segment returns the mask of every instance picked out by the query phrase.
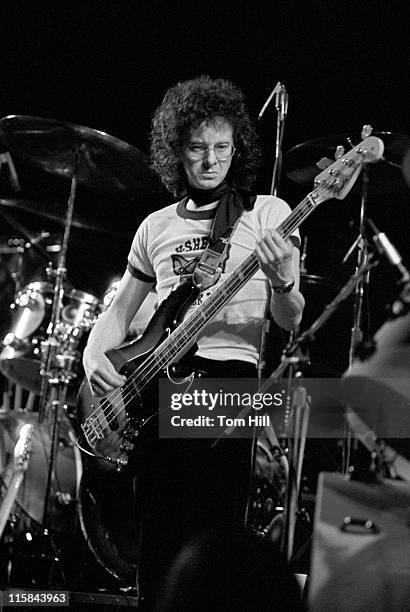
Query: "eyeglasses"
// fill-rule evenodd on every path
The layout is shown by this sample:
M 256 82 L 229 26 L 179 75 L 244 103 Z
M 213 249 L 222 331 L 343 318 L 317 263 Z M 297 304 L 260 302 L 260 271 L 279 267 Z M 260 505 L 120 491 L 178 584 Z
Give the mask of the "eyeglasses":
M 211 150 L 214 151 L 216 158 L 220 161 L 225 161 L 232 157 L 235 150 L 234 144 L 230 143 L 216 143 L 214 146 L 197 143 L 192 144 L 188 145 L 187 150 L 188 155 L 192 160 L 196 160 L 203 159 L 206 154 Z

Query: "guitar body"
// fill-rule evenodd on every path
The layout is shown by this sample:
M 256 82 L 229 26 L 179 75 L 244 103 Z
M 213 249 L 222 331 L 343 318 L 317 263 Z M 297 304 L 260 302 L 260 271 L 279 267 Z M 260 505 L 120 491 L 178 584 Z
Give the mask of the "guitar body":
M 102 399 L 94 397 L 87 379 L 83 380 L 78 396 L 77 411 L 77 421 L 81 429 L 80 446 L 94 456 L 99 469 L 107 472 L 122 471 L 128 464 L 129 457 L 141 433 L 142 429 L 156 412 L 150 401 L 144 401 L 152 395 L 152 383 L 142 390 L 131 381 L 144 362 L 152 363 L 155 368 L 155 350 L 180 323 L 189 307 L 198 296 L 200 290 L 188 280 L 181 283 L 161 304 L 154 314 L 142 336 L 109 351 L 106 354 L 118 372 L 126 376 L 127 382 L 124 386 L 112 392 Z M 185 346 L 181 357 L 191 346 Z M 162 368 L 157 368 L 159 372 L 164 370 L 168 363 Z

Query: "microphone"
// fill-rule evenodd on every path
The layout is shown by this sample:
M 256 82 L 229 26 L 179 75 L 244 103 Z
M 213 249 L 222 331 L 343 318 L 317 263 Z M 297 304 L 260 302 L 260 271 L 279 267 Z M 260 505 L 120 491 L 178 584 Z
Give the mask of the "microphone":
M 287 112 L 288 102 L 288 96 L 285 88 L 281 81 L 278 81 L 262 107 L 258 115 L 258 120 L 260 120 L 275 95 L 275 106 L 278 111 L 281 110 L 285 117 Z
M 276 109 L 278 112 L 280 120 L 284 120 L 287 114 L 288 106 L 288 99 L 289 97 L 284 84 L 280 82 L 280 87 L 276 94 L 275 105 Z
M 410 280 L 410 273 L 402 263 L 402 257 L 389 239 L 385 233 L 381 232 L 370 218 L 366 219 L 374 234 L 373 240 L 379 253 L 384 256 L 390 264 L 398 270 L 401 276 L 400 283 L 408 283 Z

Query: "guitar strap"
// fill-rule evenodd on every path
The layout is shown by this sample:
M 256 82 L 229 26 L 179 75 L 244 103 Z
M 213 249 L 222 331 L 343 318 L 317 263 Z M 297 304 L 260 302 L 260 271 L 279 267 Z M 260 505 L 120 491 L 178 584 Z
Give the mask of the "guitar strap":
M 192 277 L 194 284 L 202 290 L 204 290 L 213 285 L 219 280 L 221 265 L 225 258 L 229 247 L 231 238 L 242 216 L 243 210 L 236 220 L 215 243 L 213 243 L 211 249 L 211 235 L 212 237 L 216 217 L 215 217 L 207 246 L 204 251 L 193 272 Z

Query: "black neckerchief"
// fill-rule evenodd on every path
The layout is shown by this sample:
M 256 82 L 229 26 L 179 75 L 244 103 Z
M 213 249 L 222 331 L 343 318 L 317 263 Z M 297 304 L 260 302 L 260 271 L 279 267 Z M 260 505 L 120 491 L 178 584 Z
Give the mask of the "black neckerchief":
M 219 200 L 219 205 L 216 214 L 210 241 L 211 245 L 218 241 L 221 236 L 223 236 L 229 227 L 233 226 L 241 214 L 243 210 L 250 210 L 253 208 L 257 195 L 249 191 L 241 190 L 224 180 L 219 186 L 214 189 L 207 190 L 194 188 L 188 185 L 187 188 L 187 195 L 199 207 Z

